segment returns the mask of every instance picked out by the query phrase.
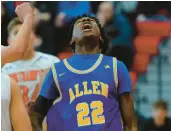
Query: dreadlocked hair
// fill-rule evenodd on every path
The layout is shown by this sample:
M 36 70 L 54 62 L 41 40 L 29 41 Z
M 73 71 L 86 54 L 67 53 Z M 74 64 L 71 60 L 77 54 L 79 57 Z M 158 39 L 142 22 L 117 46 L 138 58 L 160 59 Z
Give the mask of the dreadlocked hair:
M 71 40 L 74 27 L 74 26 L 76 22 L 77 21 L 82 18 L 87 17 L 88 17 L 95 20 L 100 30 L 100 35 L 101 33 L 102 40 L 100 40 L 100 49 L 102 49 L 102 52 L 101 53 L 105 54 L 107 50 L 108 46 L 108 41 L 106 37 L 103 29 L 99 21 L 96 17 L 91 15 L 83 14 L 84 15 L 79 16 L 81 15 L 78 16 L 74 19 L 72 24 L 71 27 L 70 32 L 69 30 L 70 40 Z M 75 45 L 71 45 L 71 46 L 73 50 L 74 52 L 75 50 Z

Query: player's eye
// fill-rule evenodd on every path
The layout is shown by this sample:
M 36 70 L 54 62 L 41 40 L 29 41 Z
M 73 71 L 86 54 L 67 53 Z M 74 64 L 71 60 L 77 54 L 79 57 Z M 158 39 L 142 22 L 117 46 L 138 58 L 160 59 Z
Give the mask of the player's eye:
M 80 20 L 75 23 L 77 24 L 81 22 L 83 21 Z
M 96 23 L 96 21 L 92 19 L 89 21 L 92 23 Z

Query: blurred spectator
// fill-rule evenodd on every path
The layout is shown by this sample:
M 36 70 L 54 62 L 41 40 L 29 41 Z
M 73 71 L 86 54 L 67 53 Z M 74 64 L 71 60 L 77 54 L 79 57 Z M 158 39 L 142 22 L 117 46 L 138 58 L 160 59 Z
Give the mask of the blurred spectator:
M 124 12 L 131 13 L 135 11 L 136 11 L 138 5 L 138 1 L 115 1 L 113 2 L 116 14 L 119 14 L 124 11 Z
M 91 12 L 91 6 L 89 1 L 61 1 L 57 2 L 57 14 L 56 18 L 55 23 L 57 27 L 60 26 L 64 25 L 62 24 L 66 24 L 68 23 L 78 16 L 79 15 L 86 14 L 90 14 Z
M 136 20 L 138 13 L 137 15 L 136 9 L 137 11 L 138 1 L 115 1 L 114 3 L 114 7 L 116 11 L 117 14 L 121 14 L 121 13 L 125 15 L 128 19 L 130 24 L 131 24 L 133 31 L 133 36 L 134 38 L 137 34 L 136 25 Z
M 6 5 L 6 7 L 9 13 L 10 17 L 14 17 L 15 15 L 15 2 L 13 1 L 6 1 L 4 2 Z
M 36 46 L 36 50 L 41 52 L 53 55 L 54 55 L 56 56 L 55 43 L 56 45 L 55 40 L 55 29 L 52 25 L 48 24 L 48 23 L 50 19 L 51 15 L 47 13 L 44 13 L 40 12 L 36 7 L 35 9 L 35 20 L 34 22 L 35 32 L 37 36 L 37 43 L 38 45 Z M 39 35 L 39 40 L 38 38 Z
M 170 12 L 171 14 L 171 8 L 170 10 L 171 2 L 169 1 L 140 1 L 137 8 L 137 12 L 140 14 L 144 14 L 145 16 L 149 17 L 155 14 L 161 12 L 159 11 L 165 10 L 165 15 L 169 15 Z
M 36 47 L 36 50 L 41 52 L 53 55 L 57 56 L 56 55 L 55 44 L 56 44 L 55 39 L 55 28 L 54 30 L 53 26 L 49 25 L 45 22 L 43 21 L 39 21 L 41 22 L 37 25 L 39 26 L 36 26 L 36 32 L 35 32 L 37 36 L 38 39 L 38 37 L 40 38 L 38 43 L 36 44 L 40 44 Z
M 69 35 L 69 31 L 71 27 L 72 21 L 75 18 L 79 15 L 85 14 L 83 13 L 90 14 L 91 12 L 91 6 L 89 1 L 60 1 L 58 2 L 57 3 L 57 9 L 55 21 L 56 30 L 55 34 L 56 42 L 55 47 L 57 54 L 62 51 L 65 51 L 68 47 L 70 38 L 68 37 Z
M 137 13 L 141 16 L 138 16 L 138 20 L 140 21 L 145 20 L 158 20 L 162 21 L 167 20 L 171 17 L 171 2 L 169 1 L 142 1 L 144 2 L 139 2 L 137 9 Z
M 90 0 L 91 4 L 92 13 L 95 14 L 97 13 L 99 5 L 100 5 L 100 3 L 104 2 L 102 1 L 91 1 Z
M 48 22 L 48 24 L 53 25 L 54 25 L 54 21 L 56 16 L 56 9 L 57 11 L 56 7 L 57 9 L 56 5 L 56 1 L 49 1 L 51 2 L 47 1 L 39 1 L 35 2 L 34 6 L 38 9 L 39 9 L 40 12 L 44 14 L 42 15 L 45 15 L 46 18 L 47 16 L 50 17 L 50 18 Z
M 7 42 L 8 34 L 7 29 L 8 23 L 9 23 L 11 19 L 7 9 L 6 4 L 5 2 L 1 2 L 1 45 L 7 46 Z
M 104 30 L 109 40 L 112 44 L 112 48 L 110 52 L 109 51 L 109 55 L 116 57 L 126 65 L 128 69 L 130 69 L 132 64 L 133 58 L 133 33 L 132 33 L 133 31 L 131 26 L 127 18 L 122 14 L 115 14 L 115 10 L 112 3 L 110 2 L 103 2 L 99 5 L 99 9 L 97 15 L 100 21 L 100 22 L 104 28 Z
M 168 118 L 168 106 L 167 102 L 166 102 L 163 100 L 160 100 L 156 101 L 153 105 L 153 118 L 149 119 L 144 126 L 144 127 L 143 131 L 171 131 L 171 119 Z

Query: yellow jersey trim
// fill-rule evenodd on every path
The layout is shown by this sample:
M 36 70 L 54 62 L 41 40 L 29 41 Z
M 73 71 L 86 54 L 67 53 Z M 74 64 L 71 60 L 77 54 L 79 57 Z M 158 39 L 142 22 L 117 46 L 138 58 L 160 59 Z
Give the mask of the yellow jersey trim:
M 66 59 L 63 60 L 64 64 L 66 67 L 68 69 L 72 72 L 78 74 L 86 74 L 91 72 L 95 70 L 100 64 L 102 60 L 103 56 L 101 53 L 98 59 L 94 65 L 90 68 L 86 70 L 78 70 L 74 68 L 68 63 Z
M 120 116 L 121 123 L 122 125 L 122 129 L 124 129 L 124 125 L 122 117 Z
M 113 58 L 113 69 L 114 79 L 116 90 L 117 92 L 118 85 L 118 81 L 117 68 L 117 59 L 115 58 Z
M 116 88 L 116 92 L 117 94 L 118 86 L 118 81 L 117 68 L 117 59 L 115 58 L 113 58 L 113 69 L 114 79 Z M 124 126 L 122 125 L 124 125 L 123 122 L 122 117 L 120 115 L 120 119 L 122 126 L 122 130 Z
M 60 95 L 59 98 L 58 98 L 52 103 L 54 104 L 58 103 L 62 98 L 62 94 L 59 84 L 57 76 L 57 74 L 54 64 L 53 64 L 51 68 L 52 70 L 53 76 L 55 83 Z

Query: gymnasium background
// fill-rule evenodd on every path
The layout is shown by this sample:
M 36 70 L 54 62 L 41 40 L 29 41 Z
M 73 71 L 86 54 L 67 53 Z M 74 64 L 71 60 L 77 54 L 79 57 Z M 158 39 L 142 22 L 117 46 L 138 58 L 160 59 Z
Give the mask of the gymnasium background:
M 132 92 L 134 96 L 136 111 L 139 119 L 142 123 L 148 118 L 152 116 L 152 104 L 157 100 L 162 99 L 169 103 L 169 114 L 171 117 L 171 2 L 155 2 L 146 1 L 140 2 L 136 1 L 128 2 L 121 1 L 111 2 L 109 5 L 99 1 L 88 1 L 80 2 L 82 1 L 52 2 L 41 1 L 32 3 L 35 7 L 36 13 L 34 27 L 36 34 L 34 45 L 36 50 L 46 53 L 54 55 L 62 59 L 72 56 L 72 51 L 69 46 L 70 34 L 69 32 L 72 21 L 77 15 L 85 13 L 95 15 L 99 18 L 101 23 L 104 28 L 106 36 L 106 46 L 107 44 L 106 53 L 108 55 L 115 56 L 120 60 L 124 62 L 129 70 L 132 83 Z M 7 37 L 8 39 L 7 27 L 10 20 L 15 17 L 15 6 L 23 2 L 14 2 L 10 1 L 6 2 L 1 2 L 1 45 L 7 45 Z

